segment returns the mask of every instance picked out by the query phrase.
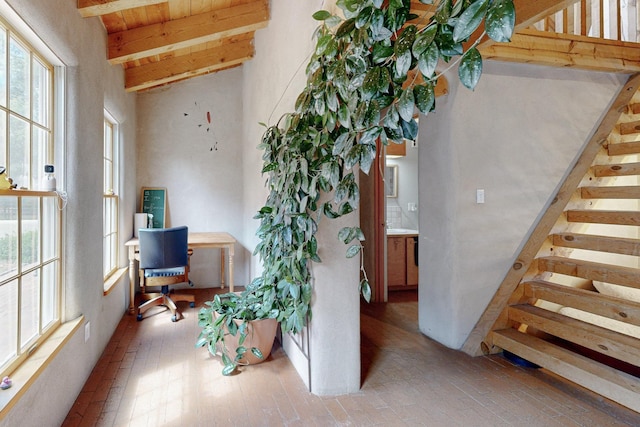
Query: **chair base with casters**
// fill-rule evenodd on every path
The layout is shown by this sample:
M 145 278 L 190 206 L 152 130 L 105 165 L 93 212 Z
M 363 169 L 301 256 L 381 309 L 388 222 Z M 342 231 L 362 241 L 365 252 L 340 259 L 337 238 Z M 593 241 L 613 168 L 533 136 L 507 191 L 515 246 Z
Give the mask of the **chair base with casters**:
M 143 320 L 143 313 L 152 307 L 162 305 L 166 306 L 171 312 L 171 319 L 174 323 L 182 316 L 177 307 L 176 302 L 183 301 L 189 302 L 191 308 L 195 307 L 194 295 L 188 294 L 178 294 L 170 291 L 169 286 L 181 283 L 193 284 L 189 279 L 189 263 L 192 250 L 188 249 L 187 239 L 188 231 L 187 226 L 164 229 L 139 229 L 140 247 L 140 284 L 143 303 L 138 306 L 137 315 L 137 321 Z M 160 287 L 160 292 L 146 292 L 149 287 Z
M 147 301 L 138 306 L 137 320 L 139 321 L 143 320 L 143 313 L 152 307 L 163 305 L 167 307 L 172 313 L 171 321 L 175 323 L 178 319 L 178 315 L 182 316 L 178 310 L 176 304 L 177 301 L 185 301 L 189 302 L 189 306 L 194 309 L 195 305 L 194 295 L 184 294 L 171 294 L 167 285 L 163 285 L 161 288 L 161 292 L 157 293 L 143 293 L 141 297 Z

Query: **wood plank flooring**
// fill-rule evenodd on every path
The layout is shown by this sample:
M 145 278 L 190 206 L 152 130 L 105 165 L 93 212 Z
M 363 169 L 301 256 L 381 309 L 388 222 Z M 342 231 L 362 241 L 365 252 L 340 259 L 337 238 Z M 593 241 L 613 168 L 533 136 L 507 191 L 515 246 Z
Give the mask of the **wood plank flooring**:
M 203 349 L 193 347 L 197 334 L 197 310 L 216 290 L 195 290 L 196 309 L 180 303 L 185 318 L 175 323 L 170 322 L 170 314 L 159 307 L 152 310 L 144 321 L 136 323 L 135 316 L 125 315 L 64 422 L 65 427 L 88 426 L 466 426 L 640 426 L 640 415 L 544 371 L 516 366 L 499 355 L 473 358 L 434 342 L 418 332 L 416 293 L 392 292 L 388 304 L 363 304 L 361 310 L 362 390 L 352 395 L 319 397 L 309 393 L 280 347 L 276 345 L 269 359 L 260 365 L 245 367 L 240 375 L 225 378 L 220 374 L 221 364 Z

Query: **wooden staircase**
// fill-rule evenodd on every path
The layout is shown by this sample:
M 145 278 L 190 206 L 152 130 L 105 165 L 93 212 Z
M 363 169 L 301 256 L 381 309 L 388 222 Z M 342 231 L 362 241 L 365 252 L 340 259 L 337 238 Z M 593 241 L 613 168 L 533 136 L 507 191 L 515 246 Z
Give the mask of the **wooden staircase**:
M 508 274 L 490 305 L 462 349 L 473 354 L 479 343 L 484 353 L 497 352 L 503 349 L 640 413 L 640 96 L 637 76 L 631 78 L 570 173 Z M 602 138 L 608 126 L 610 134 Z M 483 336 L 482 343 L 478 342 L 479 333 Z

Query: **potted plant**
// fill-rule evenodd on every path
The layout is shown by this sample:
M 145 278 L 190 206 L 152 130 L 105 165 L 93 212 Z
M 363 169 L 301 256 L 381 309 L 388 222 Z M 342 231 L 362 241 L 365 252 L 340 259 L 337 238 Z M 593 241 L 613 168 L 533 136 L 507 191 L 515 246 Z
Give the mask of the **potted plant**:
M 222 371 L 223 375 L 229 375 L 234 372 L 239 365 L 257 364 L 265 360 L 270 354 L 276 333 L 277 325 L 277 319 L 269 316 L 274 312 L 270 310 L 265 311 L 264 297 L 265 288 L 259 286 L 260 281 L 256 280 L 241 293 L 234 292 L 214 296 L 214 300 L 205 302 L 205 306 L 199 312 L 199 324 L 201 331 L 196 343 L 197 347 L 206 347 L 213 356 L 220 355 L 224 366 Z
M 245 323 L 265 318 L 276 319 L 284 333 L 299 333 L 309 320 L 312 289 L 311 263 L 320 261 L 316 234 L 320 217 L 336 218 L 353 212 L 359 206 L 358 170 L 367 174 L 379 152 L 379 145 L 416 139 L 418 128 L 414 115 L 416 109 L 425 114 L 435 109 L 434 87 L 441 73 L 436 70 L 443 61 L 458 66 L 458 75 L 464 86 L 473 90 L 482 74 L 482 59 L 476 46 L 486 34 L 497 42 L 509 41 L 516 20 L 513 0 L 439 0 L 419 0 L 432 8 L 421 16 L 410 13 L 410 0 L 339 0 L 335 3 L 342 11 L 342 17 L 321 9 L 312 16 L 321 23 L 315 34 L 316 45 L 306 69 L 307 83 L 295 102 L 295 111 L 283 116 L 277 124 L 267 127 L 259 147 L 264 151 L 262 173 L 266 175 L 269 194 L 266 202 L 256 216 L 260 223 L 257 233 L 260 240 L 254 252 L 263 262 L 263 273 L 241 295 L 217 297 L 201 311 L 201 334 L 197 344 L 207 346 L 212 353 L 222 352 L 226 375 L 232 372 L 247 351 L 259 352 L 244 345 L 249 330 Z M 363 234 L 359 227 L 345 227 L 337 237 L 347 245 L 346 257 L 361 255 Z M 239 334 L 240 345 L 232 358 L 225 345 L 230 336 Z M 371 290 L 363 268 L 360 290 L 366 300 L 370 298 Z M 213 312 L 219 311 L 220 318 L 215 319 Z M 234 327 L 234 319 L 241 323 Z

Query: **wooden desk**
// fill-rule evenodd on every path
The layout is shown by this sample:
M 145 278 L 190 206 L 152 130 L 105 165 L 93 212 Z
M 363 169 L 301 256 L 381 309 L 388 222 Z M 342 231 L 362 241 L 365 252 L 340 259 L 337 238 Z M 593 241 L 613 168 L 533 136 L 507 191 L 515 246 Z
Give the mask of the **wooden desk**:
M 220 248 L 221 266 L 221 287 L 224 288 L 225 284 L 225 248 L 228 253 L 229 287 L 230 291 L 234 292 L 233 263 L 235 238 L 227 232 L 189 232 L 188 237 L 188 245 L 190 249 L 207 248 Z M 134 314 L 136 310 L 134 303 L 135 298 L 136 268 L 135 261 L 139 259 L 139 242 L 137 236 L 124 243 L 128 247 L 130 290 L 130 296 L 129 313 Z

